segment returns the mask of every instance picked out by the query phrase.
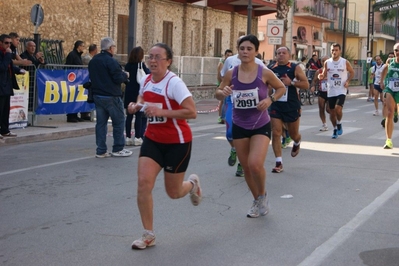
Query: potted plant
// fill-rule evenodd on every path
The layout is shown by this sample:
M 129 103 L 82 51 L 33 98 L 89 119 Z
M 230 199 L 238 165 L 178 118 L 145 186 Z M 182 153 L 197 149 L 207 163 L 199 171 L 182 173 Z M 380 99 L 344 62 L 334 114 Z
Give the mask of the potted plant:
M 301 9 L 305 12 L 309 12 L 311 9 L 311 7 L 307 6 L 305 6 Z

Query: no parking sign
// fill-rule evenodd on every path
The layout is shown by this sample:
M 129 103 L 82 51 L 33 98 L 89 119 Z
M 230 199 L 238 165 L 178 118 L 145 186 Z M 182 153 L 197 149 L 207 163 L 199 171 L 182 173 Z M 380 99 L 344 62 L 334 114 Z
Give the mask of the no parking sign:
M 280 20 L 268 19 L 267 22 L 267 36 L 270 37 L 283 37 L 284 25 L 284 20 Z

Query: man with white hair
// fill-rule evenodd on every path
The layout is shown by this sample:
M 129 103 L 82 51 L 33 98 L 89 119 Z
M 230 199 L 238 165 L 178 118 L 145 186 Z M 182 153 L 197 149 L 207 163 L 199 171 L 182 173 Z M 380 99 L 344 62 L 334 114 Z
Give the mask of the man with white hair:
M 124 149 L 125 143 L 124 133 L 125 121 L 125 116 L 122 97 L 121 83 L 128 81 L 129 73 L 122 70 L 118 62 L 113 57 L 116 52 L 116 45 L 112 38 L 106 37 L 101 40 L 101 52 L 93 57 L 88 66 L 89 74 L 94 101 L 96 109 L 96 125 L 95 129 L 97 149 L 96 152 L 96 158 L 104 158 L 112 156 L 119 157 L 126 157 L 132 155 L 131 151 Z M 114 142 L 112 152 L 108 154 L 106 140 L 108 121 L 109 116 L 112 120 Z

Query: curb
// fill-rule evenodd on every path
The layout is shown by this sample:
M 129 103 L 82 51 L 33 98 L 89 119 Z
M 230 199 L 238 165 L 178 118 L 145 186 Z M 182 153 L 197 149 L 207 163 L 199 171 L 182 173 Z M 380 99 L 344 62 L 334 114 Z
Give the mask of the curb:
M 95 127 L 91 126 L 92 127 L 72 129 L 62 130 L 62 128 L 59 128 L 58 131 L 49 132 L 32 134 L 25 134 L 21 136 L 13 137 L 6 138 L 0 139 L 0 146 L 24 144 L 36 142 L 42 142 L 46 141 L 63 139 L 70 138 L 85 136 L 90 135 L 95 135 Z M 112 132 L 112 125 L 108 125 L 108 132 Z

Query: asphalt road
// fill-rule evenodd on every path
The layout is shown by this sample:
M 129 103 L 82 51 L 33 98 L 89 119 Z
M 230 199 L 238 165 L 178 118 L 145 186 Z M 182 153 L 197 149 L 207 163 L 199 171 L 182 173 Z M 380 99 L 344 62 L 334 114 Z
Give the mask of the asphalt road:
M 265 165 L 267 172 L 267 189 L 270 199 L 271 211 L 267 216 L 254 219 L 245 218 L 252 200 L 244 179 L 234 176 L 235 168 L 227 165 L 229 148 L 224 136 L 224 126 L 216 124 L 217 113 L 199 114 L 196 120 L 190 121 L 194 134 L 192 158 L 187 173 L 196 173 L 200 176 L 204 195 L 202 203 L 197 207 L 192 206 L 188 197 L 177 200 L 168 199 L 164 189 L 162 175 L 159 176 L 154 190 L 156 246 L 143 251 L 132 251 L 129 244 L 143 233 L 136 202 L 138 147 L 129 147 L 135 153 L 129 158 L 94 159 L 95 143 L 93 135 L 67 139 L 1 147 L 0 161 L 0 264 L 5 265 L 206 265 L 364 265 L 384 266 L 399 265 L 399 213 L 398 148 L 384 151 L 385 133 L 380 124 L 381 117 L 372 117 L 374 107 L 363 98 L 347 100 L 344 110 L 343 126 L 344 134 L 335 140 L 331 139 L 331 130 L 319 133 L 320 124 L 316 105 L 303 107 L 301 125 L 302 141 L 300 154 L 295 158 L 290 157 L 290 147 L 283 150 L 284 173 L 271 174 L 275 155 L 270 147 Z M 395 123 L 393 142 L 399 148 L 399 129 Z M 280 198 L 287 194 L 293 195 L 291 199 Z M 113 140 L 109 136 L 108 145 Z

